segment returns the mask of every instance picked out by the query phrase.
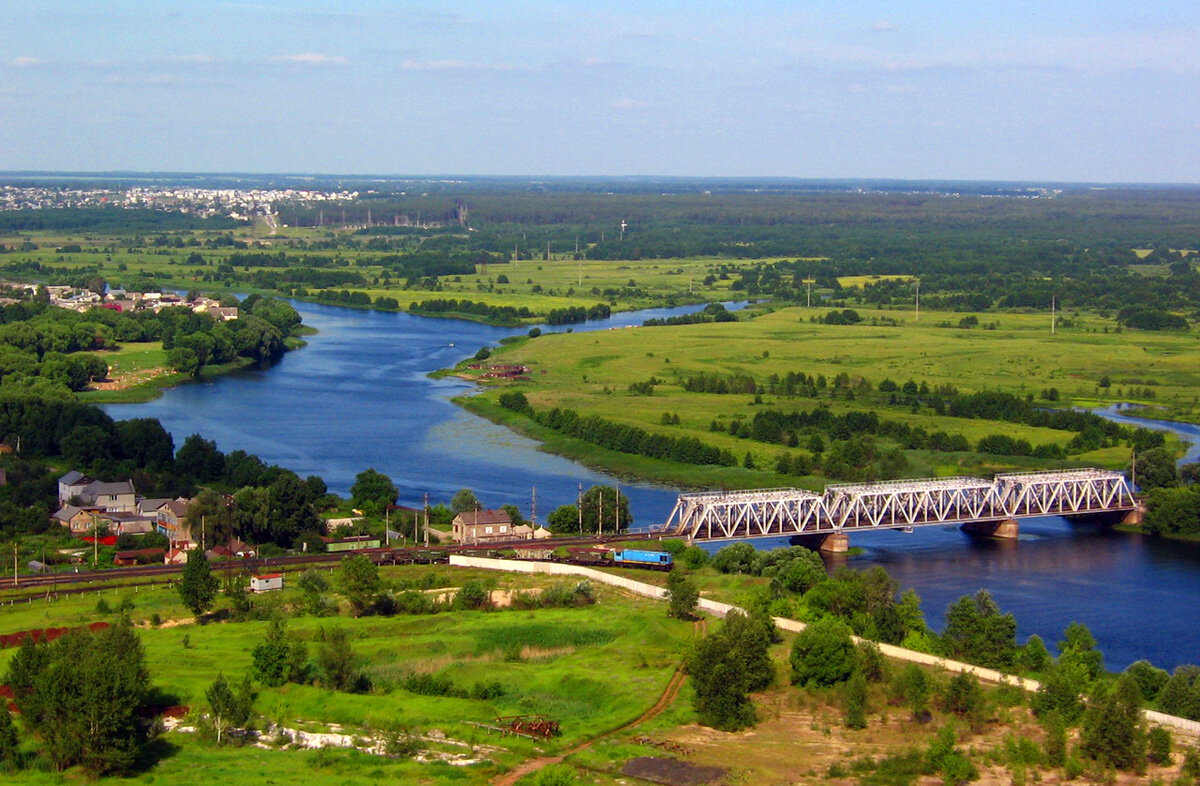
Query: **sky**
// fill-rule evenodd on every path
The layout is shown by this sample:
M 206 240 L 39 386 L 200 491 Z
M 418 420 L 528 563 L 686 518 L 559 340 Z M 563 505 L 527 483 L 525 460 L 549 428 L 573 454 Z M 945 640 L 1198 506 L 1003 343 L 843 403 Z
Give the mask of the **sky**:
M 0 19 L 0 170 L 238 172 L 438 175 L 443 174 L 947 179 L 1079 182 L 1200 182 L 1200 4 L 1194 0 L 1119 2 L 1067 0 L 971 0 L 960 2 L 613 0 L 595 2 L 270 0 L 253 2 L 1 0 Z

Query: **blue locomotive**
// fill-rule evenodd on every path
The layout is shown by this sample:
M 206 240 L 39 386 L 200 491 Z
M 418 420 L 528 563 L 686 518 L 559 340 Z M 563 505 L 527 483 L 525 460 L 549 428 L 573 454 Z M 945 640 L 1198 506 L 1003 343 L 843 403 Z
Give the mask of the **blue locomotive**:
M 628 549 L 613 551 L 613 564 L 618 565 L 666 570 L 671 570 L 673 560 L 671 553 L 663 552 Z

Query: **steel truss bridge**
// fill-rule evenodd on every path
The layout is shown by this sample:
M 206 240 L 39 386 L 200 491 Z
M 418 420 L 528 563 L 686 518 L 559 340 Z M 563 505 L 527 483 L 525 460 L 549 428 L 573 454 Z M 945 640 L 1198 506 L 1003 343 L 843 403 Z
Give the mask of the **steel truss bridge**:
M 996 475 L 993 481 L 967 477 L 956 477 L 829 485 L 822 494 L 793 488 L 732 492 L 709 492 L 680 495 L 663 531 L 696 540 L 800 536 L 883 529 L 909 529 L 920 526 L 998 522 L 1045 516 L 1072 516 L 1133 511 L 1137 506 L 1132 487 L 1121 473 L 1092 469 Z

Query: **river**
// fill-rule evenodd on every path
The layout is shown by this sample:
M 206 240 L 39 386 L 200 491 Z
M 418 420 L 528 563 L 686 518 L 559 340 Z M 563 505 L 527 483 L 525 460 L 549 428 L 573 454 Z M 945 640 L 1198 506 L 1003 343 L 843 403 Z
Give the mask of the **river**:
M 455 378 L 428 379 L 429 371 L 449 366 L 517 331 L 469 322 L 297 303 L 305 323 L 319 330 L 305 349 L 289 353 L 270 369 L 250 369 L 216 379 L 178 386 L 151 403 L 104 406 L 114 418 L 157 417 L 179 443 L 189 434 L 200 433 L 226 451 L 242 449 L 301 474 L 320 474 L 335 493 L 347 494 L 356 474 L 370 466 L 391 477 L 400 489 L 400 503 L 418 505 L 426 492 L 433 502 L 447 501 L 458 488 L 472 488 L 486 506 L 515 503 L 527 512 L 535 485 L 539 521 L 556 506 L 574 502 L 579 484 L 614 483 L 613 478 L 566 459 L 537 451 L 537 443 L 459 409 L 449 399 L 473 391 L 472 384 Z M 929 623 L 940 630 L 945 607 L 962 595 L 986 587 L 1004 610 L 1016 615 L 1020 639 L 1037 632 L 1052 647 L 1070 621 L 1088 624 L 1113 670 L 1143 658 L 1165 668 L 1200 660 L 1200 629 L 1187 612 L 1200 601 L 1200 544 L 1160 541 L 1049 518 L 1023 521 L 1018 542 L 975 540 L 953 527 L 855 534 L 851 544 L 864 550 L 847 561 L 855 569 L 882 564 L 902 586 L 919 592 Z M 631 502 L 636 526 L 665 521 L 679 490 L 646 483 L 620 483 Z M 573 326 L 576 332 L 626 327 L 650 318 L 690 312 L 695 306 L 618 314 L 610 319 Z M 1149 422 L 1195 442 L 1200 429 L 1182 424 Z M 1123 412 L 1113 414 L 1124 422 L 1143 422 Z

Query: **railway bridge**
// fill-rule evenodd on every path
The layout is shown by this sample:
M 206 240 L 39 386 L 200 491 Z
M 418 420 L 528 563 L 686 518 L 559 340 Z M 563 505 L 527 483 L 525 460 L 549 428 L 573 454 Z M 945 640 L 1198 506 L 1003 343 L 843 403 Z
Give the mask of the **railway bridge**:
M 1002 538 L 1017 538 L 1021 518 L 1052 516 L 1076 517 L 1125 514 L 1126 521 L 1141 514 L 1132 487 L 1122 473 L 1095 469 L 999 474 L 991 481 L 969 476 L 830 485 L 822 493 L 792 488 L 731 492 L 706 492 L 680 495 L 662 532 L 694 541 L 813 536 L 820 538 L 823 551 L 846 551 L 850 532 L 886 529 L 912 531 L 915 527 L 954 524 L 972 532 Z

